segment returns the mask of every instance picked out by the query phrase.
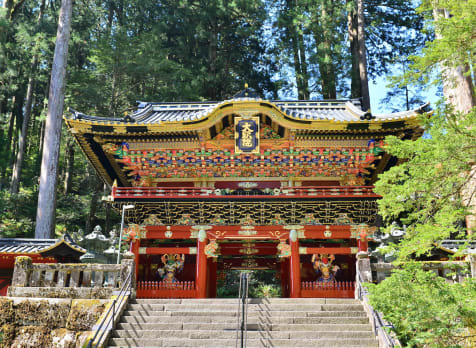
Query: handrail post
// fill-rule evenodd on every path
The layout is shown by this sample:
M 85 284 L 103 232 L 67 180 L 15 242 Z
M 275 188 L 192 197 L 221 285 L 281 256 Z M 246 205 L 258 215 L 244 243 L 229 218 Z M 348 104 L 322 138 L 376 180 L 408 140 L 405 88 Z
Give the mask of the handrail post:
M 240 283 L 238 299 L 237 324 L 236 338 L 236 342 L 235 347 L 237 347 L 238 343 L 238 330 L 241 334 L 240 339 L 240 347 L 242 348 L 246 347 L 247 320 L 247 304 L 248 294 L 249 278 L 249 274 L 242 272 L 240 275 Z

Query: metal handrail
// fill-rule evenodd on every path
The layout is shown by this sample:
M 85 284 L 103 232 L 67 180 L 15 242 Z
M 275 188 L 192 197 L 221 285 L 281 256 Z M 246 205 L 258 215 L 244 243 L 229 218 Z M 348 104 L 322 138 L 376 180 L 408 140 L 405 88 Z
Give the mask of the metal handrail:
M 126 295 L 130 295 L 131 291 L 132 283 L 132 276 L 133 270 L 131 270 L 120 290 L 116 298 L 112 300 L 112 304 L 107 311 L 98 327 L 94 336 L 88 343 L 87 348 L 97 348 L 99 345 L 104 335 L 108 330 L 112 330 L 114 326 L 114 319 L 116 315 L 116 303 L 120 303 L 124 299 Z M 101 331 L 101 334 L 98 339 L 98 335 Z M 111 311 L 112 311 L 112 315 L 110 316 Z M 107 326 L 102 329 L 106 324 Z M 112 324 L 110 323 L 112 319 Z
M 358 297 L 360 300 L 365 302 L 371 312 L 372 318 L 373 327 L 373 331 L 376 336 L 379 336 L 379 332 L 383 334 L 381 336 L 385 341 L 386 347 L 392 348 L 397 346 L 395 340 L 388 332 L 385 328 L 388 327 L 393 328 L 393 325 L 390 323 L 385 325 L 385 321 L 382 318 L 379 312 L 375 311 L 368 301 L 368 295 L 369 293 L 367 289 L 363 284 L 363 279 L 361 273 L 357 268 L 356 273 L 356 286 Z
M 238 346 L 238 332 L 241 332 L 240 339 L 240 347 L 242 348 L 246 347 L 247 325 L 247 315 L 249 278 L 250 274 L 243 272 L 240 275 L 240 283 L 238 300 L 237 321 L 236 339 L 235 348 L 239 347 Z

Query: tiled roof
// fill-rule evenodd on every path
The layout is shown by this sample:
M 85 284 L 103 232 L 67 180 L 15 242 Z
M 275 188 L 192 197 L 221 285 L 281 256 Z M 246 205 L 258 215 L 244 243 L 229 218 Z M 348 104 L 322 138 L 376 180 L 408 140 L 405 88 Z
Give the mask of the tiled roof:
M 476 241 L 460 240 L 444 240 L 439 243 L 439 246 L 444 250 L 446 250 L 450 252 L 456 252 L 461 251 L 461 249 L 464 254 L 476 254 Z
M 123 118 L 113 118 L 89 116 L 73 110 L 73 119 L 81 119 L 100 122 L 119 123 L 153 124 L 165 122 L 192 122 L 204 118 L 218 108 L 227 106 L 224 104 L 231 104 L 245 101 L 264 103 L 278 108 L 285 114 L 290 117 L 303 120 L 315 121 L 324 120 L 331 120 L 339 122 L 350 122 L 360 121 L 366 119 L 373 119 L 378 121 L 389 120 L 401 120 L 415 115 L 415 113 L 420 113 L 428 104 L 423 105 L 419 108 L 403 112 L 389 114 L 371 115 L 361 110 L 359 100 L 353 100 L 303 101 L 269 101 L 256 98 L 235 98 L 227 101 L 217 102 L 175 103 L 139 102 L 138 109 L 133 113 Z
M 0 238 L 0 252 L 5 253 L 37 253 L 41 250 L 45 248 L 49 247 L 55 244 L 57 240 L 55 239 L 34 239 L 12 238 Z
M 0 238 L 0 253 L 40 253 L 62 243 L 64 243 L 76 251 L 85 253 L 87 251 L 75 243 L 74 241 L 69 235 L 65 234 L 61 238 L 57 239 L 35 239 L 13 238 Z

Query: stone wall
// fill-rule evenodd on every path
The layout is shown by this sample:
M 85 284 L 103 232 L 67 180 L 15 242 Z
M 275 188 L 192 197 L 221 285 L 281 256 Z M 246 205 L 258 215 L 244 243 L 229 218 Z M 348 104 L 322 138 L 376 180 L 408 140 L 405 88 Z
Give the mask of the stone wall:
M 63 299 L 13 298 L 0 298 L 0 348 L 12 347 L 16 348 L 37 347 L 72 348 L 80 347 L 86 342 L 92 328 L 102 313 L 109 300 L 95 299 Z
M 107 299 L 111 297 L 114 291 L 119 289 L 123 284 L 132 268 L 133 260 L 123 259 L 122 263 L 117 265 L 105 264 L 33 264 L 31 258 L 26 256 L 21 256 L 16 258 L 13 276 L 11 285 L 8 290 L 8 296 L 15 297 L 27 297 L 58 298 Z

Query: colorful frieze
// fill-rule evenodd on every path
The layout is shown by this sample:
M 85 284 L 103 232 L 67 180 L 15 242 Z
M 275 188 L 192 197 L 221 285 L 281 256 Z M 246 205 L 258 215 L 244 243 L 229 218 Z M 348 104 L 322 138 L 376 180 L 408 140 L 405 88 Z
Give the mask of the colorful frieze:
M 155 214 L 168 225 L 189 225 L 200 224 L 223 225 L 239 225 L 246 227 L 245 222 L 254 225 L 293 225 L 297 224 L 304 225 L 335 225 L 338 220 L 344 212 L 355 225 L 363 223 L 374 226 L 377 212 L 377 199 L 360 200 L 344 200 L 340 199 L 331 201 L 317 200 L 296 202 L 284 200 L 263 203 L 259 200 L 253 201 L 236 201 L 231 204 L 227 201 L 211 201 L 203 204 L 199 201 L 191 202 L 173 201 L 165 205 L 151 202 L 147 203 L 135 202 L 136 208 L 133 214 L 127 218 L 132 222 L 141 223 L 151 214 Z M 277 224 L 276 214 L 280 214 L 285 223 Z M 217 216 L 217 220 L 212 223 Z
M 382 151 L 382 142 L 371 141 L 367 147 L 335 148 L 318 148 L 310 149 L 292 148 L 274 149 L 261 147 L 259 154 L 249 153 L 236 153 L 233 149 L 160 150 L 155 149 L 141 150 L 130 150 L 127 143 L 116 145 L 108 143 L 104 145 L 104 150 L 112 155 L 122 165 L 136 185 L 151 186 L 155 180 L 164 178 L 239 177 L 313 177 L 327 176 L 340 177 L 349 184 L 357 182 L 362 175 L 369 173 L 368 169 Z

